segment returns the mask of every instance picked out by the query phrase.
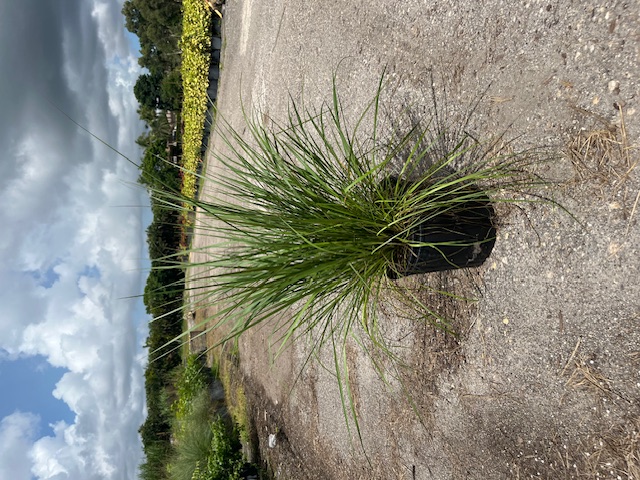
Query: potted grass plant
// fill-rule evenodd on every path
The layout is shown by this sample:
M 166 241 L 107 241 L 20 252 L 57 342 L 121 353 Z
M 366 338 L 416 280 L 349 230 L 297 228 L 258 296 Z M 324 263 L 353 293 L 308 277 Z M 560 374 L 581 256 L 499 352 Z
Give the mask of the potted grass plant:
M 320 327 L 319 345 L 338 333 L 347 335 L 355 321 L 374 337 L 380 296 L 403 289 L 399 277 L 419 273 L 480 266 L 491 253 L 496 237 L 494 205 L 498 202 L 526 201 L 527 192 L 540 181 L 525 168 L 539 159 L 531 152 L 505 154 L 499 147 L 501 139 L 483 143 L 437 119 L 423 128 L 419 122 L 402 135 L 382 135 L 379 123 L 382 80 L 373 99 L 349 127 L 334 81 L 332 100 L 319 110 L 308 111 L 292 103 L 285 124 L 267 124 L 245 115 L 247 135 L 243 135 L 218 116 L 216 129 L 226 145 L 213 154 L 222 167 L 207 176 L 217 192 L 210 198 L 166 198 L 167 203 L 185 203 L 200 210 L 199 234 L 209 237 L 209 245 L 198 250 L 206 252 L 206 261 L 186 264 L 192 283 L 200 287 L 191 297 L 198 305 L 216 304 L 214 318 L 205 319 L 211 327 L 224 325 L 232 338 L 267 319 L 287 312 L 287 321 L 281 333 L 284 340 Z M 446 325 L 446 321 L 424 305 L 418 305 L 434 323 Z
M 223 144 L 208 154 L 213 159 L 203 173 L 189 172 L 207 184 L 208 195 L 195 198 L 159 191 L 156 198 L 171 207 L 198 211 L 194 232 L 201 238 L 197 245 L 176 255 L 176 266 L 187 271 L 187 308 L 207 311 L 191 329 L 201 335 L 214 328 L 222 344 L 269 320 L 277 356 L 294 338 L 307 337 L 303 348 L 306 361 L 321 357 L 325 347 L 333 351 L 332 366 L 338 385 L 347 427 L 352 419 L 359 435 L 358 416 L 351 392 L 344 344 L 353 337 L 380 376 L 395 375 L 402 363 L 396 344 L 386 336 L 383 321 L 390 307 L 402 318 L 431 324 L 437 328 L 452 333 L 449 321 L 436 304 L 428 304 L 431 293 L 461 302 L 466 299 L 437 285 L 427 297 L 416 293 L 416 283 L 402 278 L 413 274 L 480 266 L 489 257 L 496 241 L 496 206 L 501 203 L 553 202 L 537 194 L 547 183 L 533 172 L 548 156 L 542 151 L 516 151 L 501 136 L 482 143 L 466 133 L 475 105 L 464 116 L 447 121 L 434 100 L 432 118 L 410 123 L 406 129 L 383 125 L 380 102 L 384 84 L 382 78 L 370 103 L 349 122 L 334 81 L 332 99 L 318 110 L 308 110 L 291 101 L 288 117 L 281 124 L 246 115 L 242 131 L 232 127 L 219 113 L 212 131 Z M 173 348 L 174 341 L 189 341 L 189 330 L 159 349 Z

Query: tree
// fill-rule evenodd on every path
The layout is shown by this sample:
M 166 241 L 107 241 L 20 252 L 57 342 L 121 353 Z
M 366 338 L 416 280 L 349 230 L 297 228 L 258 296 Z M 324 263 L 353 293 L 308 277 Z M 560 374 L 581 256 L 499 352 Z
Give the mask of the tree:
M 179 171 L 176 166 L 170 163 L 167 158 L 166 145 L 166 139 L 158 136 L 155 140 L 151 140 L 148 144 L 141 162 L 140 171 L 138 182 L 152 190 L 160 190 L 173 192 L 177 192 L 180 187 Z M 154 207 L 154 213 L 162 214 L 162 212 L 157 212 Z
M 182 79 L 180 69 L 175 69 L 170 72 L 162 79 L 160 87 L 160 99 L 167 109 L 176 111 L 180 110 L 183 96 L 182 85 Z
M 152 143 L 154 140 L 155 136 L 153 130 L 148 130 L 144 132 L 136 139 L 135 143 L 144 149 L 148 148 Z
M 144 20 L 135 0 L 128 0 L 124 2 L 124 3 L 121 11 L 125 18 L 125 26 L 130 32 L 135 34 L 139 37 L 139 32 L 144 24 Z
M 138 78 L 134 87 L 134 94 L 140 105 L 144 107 L 155 109 L 163 108 L 161 97 L 161 91 L 162 75 L 142 74 Z
M 126 20 L 125 25 L 128 30 L 138 36 L 141 50 L 140 65 L 149 69 L 152 74 L 163 74 L 180 65 L 180 56 L 176 55 L 181 31 L 181 2 L 177 0 L 126 0 L 123 5 L 122 12 Z

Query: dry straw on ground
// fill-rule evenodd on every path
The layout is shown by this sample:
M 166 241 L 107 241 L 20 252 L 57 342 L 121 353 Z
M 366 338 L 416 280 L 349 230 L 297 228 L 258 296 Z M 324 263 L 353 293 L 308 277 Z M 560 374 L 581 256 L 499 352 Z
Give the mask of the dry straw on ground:
M 596 120 L 597 126 L 592 129 L 584 130 L 570 140 L 567 146 L 567 150 L 579 181 L 593 181 L 602 184 L 621 184 L 626 180 L 637 165 L 638 159 L 633 157 L 638 151 L 638 146 L 630 144 L 624 120 L 624 109 L 619 107 L 619 120 L 614 124 L 594 113 L 583 109 L 575 108 L 579 112 Z
M 621 419 L 606 430 L 597 434 L 591 434 L 580 442 L 581 457 L 570 459 L 558 451 L 559 465 L 567 472 L 580 473 L 579 478 L 605 478 L 640 479 L 640 417 L 633 417 L 629 419 Z M 602 406 L 604 399 L 610 399 L 630 403 L 623 395 L 614 388 L 613 382 L 600 372 L 594 362 L 587 359 L 583 353 L 579 351 L 582 343 L 579 340 L 561 373 L 568 376 L 566 386 L 587 392 L 595 398 L 598 405 Z
M 623 106 L 617 106 L 619 114 L 615 123 L 610 122 L 599 115 L 584 109 L 574 107 L 575 110 L 587 117 L 595 120 L 596 127 L 582 131 L 568 142 L 566 150 L 575 170 L 576 176 L 572 184 L 586 183 L 596 186 L 596 192 L 602 198 L 606 198 L 623 189 L 623 200 L 622 205 L 616 201 L 611 204 L 612 208 L 622 208 L 624 216 L 627 220 L 626 236 L 629 232 L 640 201 L 640 192 L 627 192 L 627 180 L 640 161 L 640 146 L 635 143 L 630 142 L 627 132 L 625 120 L 625 114 Z

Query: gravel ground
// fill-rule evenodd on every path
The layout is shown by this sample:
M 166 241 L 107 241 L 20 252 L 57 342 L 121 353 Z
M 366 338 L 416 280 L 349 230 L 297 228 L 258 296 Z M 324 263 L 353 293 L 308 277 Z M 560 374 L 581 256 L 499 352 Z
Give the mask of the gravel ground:
M 411 352 L 406 359 L 411 368 L 402 376 L 415 403 L 411 405 L 395 381 L 385 387 L 355 343 L 346 347 L 365 455 L 353 430 L 347 430 L 334 378 L 315 363 L 301 370 L 306 348 L 300 341 L 274 361 L 268 326 L 241 337 L 236 374 L 245 387 L 252 415 L 254 447 L 274 477 L 288 479 L 391 479 L 640 478 L 640 319 L 638 170 L 640 119 L 640 1 L 510 1 L 342 0 L 332 3 L 309 0 L 227 0 L 224 15 L 224 45 L 218 102 L 219 114 L 242 132 L 242 106 L 265 119 L 285 119 L 289 97 L 314 107 L 329 99 L 333 74 L 344 100 L 347 115 L 355 115 L 372 97 L 383 70 L 389 82 L 383 108 L 388 118 L 426 114 L 435 101 L 453 117 L 478 104 L 468 129 L 479 139 L 507 131 L 517 149 L 543 145 L 560 154 L 547 172 L 562 183 L 552 193 L 580 222 L 556 209 L 535 205 L 503 212 L 496 248 L 487 264 L 476 271 L 420 278 L 424 282 L 444 282 L 463 294 L 480 295 L 479 301 L 472 306 L 451 306 L 462 337 L 455 339 L 389 314 L 389 334 L 399 336 Z M 590 139 L 591 151 L 580 150 L 583 164 L 574 165 L 568 152 Z M 205 168 L 214 176 L 220 167 L 210 155 Z M 222 141 L 213 133 L 210 147 L 222 150 Z M 275 449 L 267 447 L 269 433 L 277 433 Z M 206 184 L 203 195 L 216 195 Z M 195 246 L 208 242 L 200 234 Z

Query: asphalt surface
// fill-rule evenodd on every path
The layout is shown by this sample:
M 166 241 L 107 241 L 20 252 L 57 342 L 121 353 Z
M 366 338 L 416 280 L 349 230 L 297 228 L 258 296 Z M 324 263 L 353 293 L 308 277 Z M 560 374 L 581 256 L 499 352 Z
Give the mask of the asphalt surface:
M 454 122 L 475 104 L 475 112 L 467 127 L 476 138 L 486 139 L 506 131 L 515 150 L 543 146 L 558 155 L 545 172 L 559 182 L 547 193 L 566 207 L 575 219 L 558 209 L 535 204 L 504 212 L 492 258 L 469 277 L 450 278 L 464 293 L 479 294 L 479 301 L 457 313 L 465 334 L 454 344 L 390 313 L 389 334 L 405 333 L 415 405 L 408 404 L 396 381 L 385 387 L 356 344 L 349 346 L 347 355 L 357 403 L 365 456 L 354 433 L 346 428 L 336 384 L 330 374 L 316 365 L 307 366 L 298 379 L 306 347 L 302 341 L 273 362 L 268 328 L 248 334 L 240 342 L 240 372 L 246 384 L 255 424 L 254 438 L 261 455 L 278 478 L 390 479 L 626 478 L 638 462 L 638 434 L 640 423 L 640 252 L 638 151 L 640 127 L 640 1 L 399 1 L 343 0 L 332 3 L 308 0 L 227 0 L 224 15 L 224 41 L 218 97 L 219 113 L 239 131 L 243 130 L 242 108 L 266 121 L 286 119 L 289 98 L 314 108 L 330 99 L 333 75 L 351 119 L 371 100 L 383 71 L 389 83 L 382 102 L 386 116 L 399 118 L 407 112 L 428 119 L 435 100 Z M 605 135 L 610 132 L 604 151 L 585 153 L 583 168 L 573 165 L 566 147 L 591 134 Z M 220 167 L 209 154 L 206 173 L 214 176 Z M 269 432 L 281 435 L 275 449 L 267 446 Z M 213 151 L 225 148 L 214 132 L 210 143 Z M 208 185 L 204 195 L 216 195 Z

